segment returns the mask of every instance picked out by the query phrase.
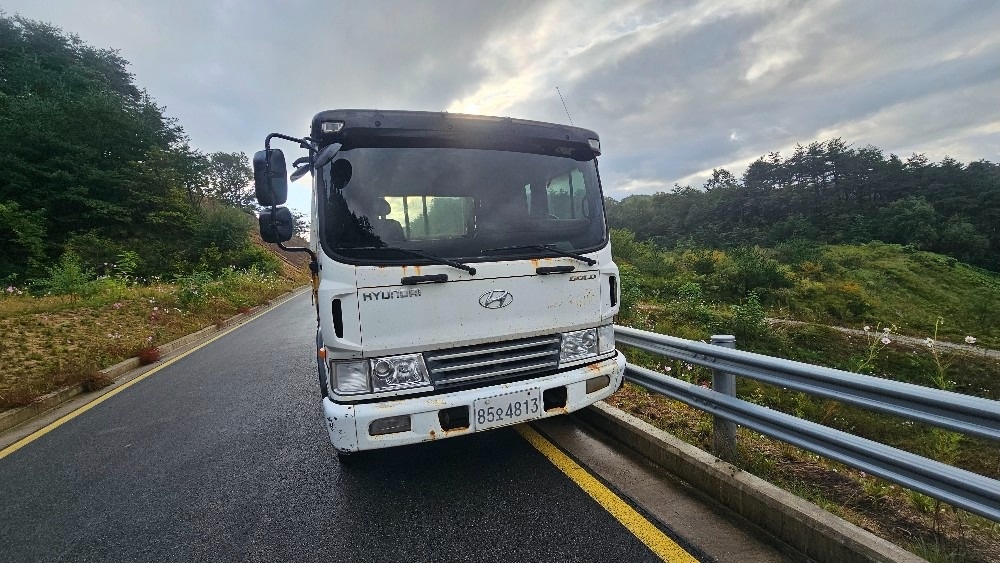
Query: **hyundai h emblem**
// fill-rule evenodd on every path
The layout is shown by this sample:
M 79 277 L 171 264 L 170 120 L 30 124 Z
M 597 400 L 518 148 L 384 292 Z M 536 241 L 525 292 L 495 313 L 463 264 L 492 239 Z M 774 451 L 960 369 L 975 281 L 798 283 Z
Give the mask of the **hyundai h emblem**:
M 483 307 L 489 309 L 497 309 L 508 306 L 513 300 L 513 295 L 506 291 L 489 291 L 482 295 L 479 300 L 479 304 Z

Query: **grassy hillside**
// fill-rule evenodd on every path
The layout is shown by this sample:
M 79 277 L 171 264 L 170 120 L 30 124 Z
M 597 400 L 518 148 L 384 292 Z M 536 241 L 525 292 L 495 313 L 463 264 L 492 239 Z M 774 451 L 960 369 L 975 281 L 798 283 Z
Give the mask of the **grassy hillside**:
M 940 342 L 966 343 L 966 337 L 976 338 L 975 348 L 1000 348 L 1000 277 L 949 258 L 896 245 L 824 246 L 791 243 L 774 248 L 744 248 L 732 251 L 692 248 L 665 252 L 637 240 L 627 231 L 614 231 L 613 251 L 622 271 L 622 309 L 618 323 L 666 334 L 705 341 L 711 334 L 735 334 L 740 349 L 1000 400 L 1000 360 L 982 353 L 958 351 L 943 347 Z M 945 507 L 918 493 L 908 491 L 741 428 L 738 465 L 933 561 L 992 561 L 1000 549 L 1000 525 Z M 740 398 L 985 475 L 1000 479 L 1000 449 L 992 443 L 739 378 L 736 392 Z M 711 447 L 711 416 L 628 384 L 610 402 L 702 448 Z M 710 385 L 711 375 L 706 369 L 626 348 L 629 361 L 695 383 Z M 813 324 L 774 324 L 768 317 L 806 321 Z M 863 330 L 850 335 L 825 325 Z M 903 343 L 900 333 L 921 339 Z
M 831 289 L 849 304 L 847 308 L 830 303 L 822 298 L 805 302 L 803 293 L 789 292 L 781 304 L 787 314 L 794 318 L 832 323 L 839 321 L 881 323 L 885 325 L 896 325 L 901 333 L 917 336 L 931 336 L 936 320 L 943 319 L 938 335 L 962 342 L 965 336 L 975 335 L 979 344 L 1000 349 L 1000 277 L 992 273 L 974 268 L 950 258 L 928 252 L 914 251 L 898 245 L 869 244 L 862 246 L 827 246 L 820 249 L 818 262 L 801 262 L 789 265 L 794 276 L 823 285 L 813 288 L 811 283 L 799 283 L 807 288 L 805 294 L 821 295 Z
M 629 231 L 613 231 L 615 259 L 624 266 L 625 300 L 664 304 L 685 313 L 683 317 L 700 328 L 740 328 L 732 325 L 732 305 L 744 304 L 754 293 L 767 315 L 859 329 L 864 326 L 897 327 L 894 332 L 922 338 L 934 336 L 936 322 L 940 339 L 961 343 L 973 335 L 978 345 L 1000 350 L 1000 275 L 963 264 L 951 258 L 898 245 L 875 243 L 859 246 L 788 243 L 769 250 L 757 247 L 734 250 L 690 249 L 664 252 L 647 243 L 637 242 Z

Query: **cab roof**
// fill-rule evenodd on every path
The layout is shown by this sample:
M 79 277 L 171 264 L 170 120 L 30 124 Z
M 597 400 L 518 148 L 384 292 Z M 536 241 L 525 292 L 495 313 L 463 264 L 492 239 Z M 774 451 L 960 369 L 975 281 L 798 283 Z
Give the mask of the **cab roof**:
M 494 149 L 571 157 L 577 160 L 590 160 L 599 155 L 599 136 L 592 130 L 572 126 L 511 118 L 434 112 L 363 109 L 341 109 L 319 112 L 312 120 L 310 136 L 320 147 L 340 142 L 344 149 L 359 147 L 437 147 Z M 325 129 L 323 123 L 331 123 Z

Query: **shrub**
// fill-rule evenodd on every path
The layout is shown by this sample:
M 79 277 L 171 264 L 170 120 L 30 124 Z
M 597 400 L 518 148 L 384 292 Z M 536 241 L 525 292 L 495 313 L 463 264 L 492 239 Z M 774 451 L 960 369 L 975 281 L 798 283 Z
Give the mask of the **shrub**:
M 114 378 L 100 371 L 96 371 L 84 377 L 81 383 L 82 387 L 85 392 L 91 392 L 99 390 L 114 384 Z
M 796 238 L 783 243 L 778 244 L 775 248 L 775 258 L 783 263 L 795 265 L 807 262 L 817 262 L 820 258 L 822 254 L 822 249 L 820 245 L 814 241 Z
M 852 281 L 845 281 L 827 285 L 828 292 L 824 297 L 823 302 L 829 314 L 839 319 L 850 320 L 860 320 L 871 310 L 872 306 L 866 293 L 858 284 Z
M 685 250 L 681 256 L 680 260 L 682 265 L 686 270 L 702 275 L 710 275 L 715 273 L 720 264 L 726 261 L 726 254 L 718 250 Z
M 761 296 L 773 298 L 775 290 L 791 286 L 793 276 L 786 266 L 782 266 L 775 260 L 767 256 L 764 250 L 758 247 L 741 247 L 731 252 L 725 262 L 719 266 L 711 279 L 717 283 L 722 297 L 735 297 L 754 292 Z
M 220 205 L 216 206 L 209 206 L 201 210 L 201 215 L 194 227 L 193 239 L 199 249 L 214 245 L 222 252 L 239 249 L 243 247 L 249 243 L 249 235 L 255 223 L 252 217 L 242 210 L 226 206 Z
M 32 404 L 39 395 L 34 389 L 26 388 L 15 388 L 0 392 L 0 408 L 16 408 L 26 406 Z
M 135 276 L 139 267 L 140 259 L 138 252 L 127 250 L 117 255 L 117 261 L 114 266 L 114 276 L 126 283 L 131 283 L 135 281 Z
M 766 322 L 765 312 L 758 296 L 755 292 L 751 292 L 743 303 L 730 306 L 733 314 L 732 321 L 732 326 L 734 333 L 738 339 L 746 338 L 755 339 L 765 334 L 767 325 Z
M 628 318 L 635 314 L 637 305 L 644 295 L 638 284 L 639 278 L 635 268 L 627 264 L 620 265 L 621 289 L 621 295 L 620 310 L 623 317 Z
M 84 267 L 95 270 L 98 275 L 111 275 L 119 255 L 126 251 L 126 247 L 120 242 L 101 237 L 94 232 L 81 234 L 73 235 L 66 244 L 66 250 L 71 252 L 78 256 Z
M 207 271 L 200 270 L 187 275 L 178 276 L 176 279 L 178 286 L 177 294 L 178 302 L 182 307 L 190 309 L 199 307 L 204 304 L 209 296 L 209 286 L 213 280 L 211 275 Z
M 94 275 L 82 266 L 79 257 L 71 251 L 66 251 L 62 256 L 59 263 L 55 266 L 48 268 L 48 277 L 37 282 L 38 287 L 55 295 L 69 295 L 74 301 L 81 296 L 88 294 L 92 289 L 91 281 Z
M 154 363 L 161 358 L 161 353 L 158 347 L 151 346 L 140 349 L 136 354 L 137 357 L 141 365 L 146 365 Z
M 680 301 L 688 303 L 698 303 L 703 300 L 703 296 L 701 286 L 694 282 L 685 282 L 677 289 L 677 296 Z

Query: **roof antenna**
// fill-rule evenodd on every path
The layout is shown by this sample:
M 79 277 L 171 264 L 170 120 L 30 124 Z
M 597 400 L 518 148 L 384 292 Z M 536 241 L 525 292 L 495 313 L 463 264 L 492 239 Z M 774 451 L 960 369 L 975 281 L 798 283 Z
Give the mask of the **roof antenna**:
M 571 125 L 575 126 L 569 112 L 560 90 L 558 86 L 555 87 L 559 96 L 563 106 Z

